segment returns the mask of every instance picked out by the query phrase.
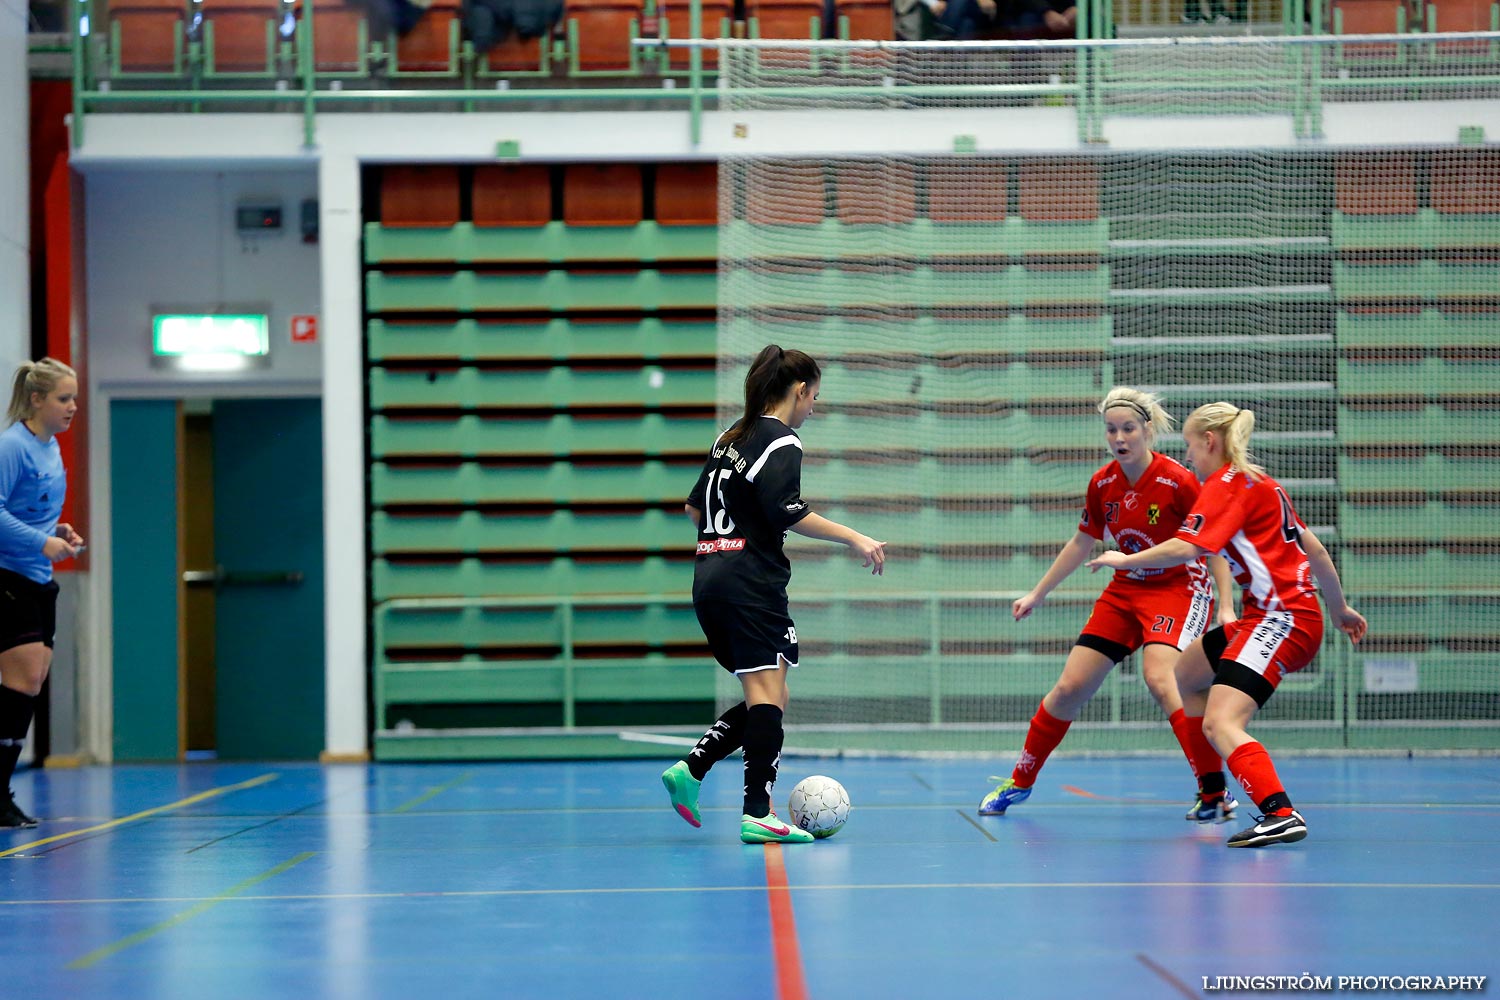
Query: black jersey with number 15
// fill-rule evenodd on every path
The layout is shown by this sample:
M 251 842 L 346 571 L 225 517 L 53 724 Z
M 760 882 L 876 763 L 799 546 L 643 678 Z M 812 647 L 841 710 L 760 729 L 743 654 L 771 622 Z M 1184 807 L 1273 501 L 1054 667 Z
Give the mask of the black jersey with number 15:
M 716 442 L 687 502 L 702 512 L 699 528 L 693 594 L 695 600 L 712 599 L 784 609 L 791 568 L 782 548 L 786 531 L 811 512 L 800 494 L 802 446 L 797 434 L 776 417 L 761 416 L 741 440 L 727 445 Z

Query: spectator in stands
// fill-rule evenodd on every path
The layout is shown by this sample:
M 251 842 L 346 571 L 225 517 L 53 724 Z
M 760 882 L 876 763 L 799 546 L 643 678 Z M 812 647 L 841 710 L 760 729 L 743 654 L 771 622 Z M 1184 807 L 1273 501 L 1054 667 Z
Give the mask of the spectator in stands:
M 463 24 L 476 53 L 484 53 L 505 40 L 513 33 L 524 41 L 547 36 L 561 20 L 563 13 L 563 0 L 463 0 Z
M 792 570 L 782 547 L 786 532 L 842 543 L 876 575 L 883 573 L 885 544 L 814 513 L 801 495 L 802 444 L 795 432 L 812 414 L 822 374 L 815 360 L 803 352 L 767 345 L 754 360 L 745 379 L 745 413 L 718 437 L 683 509 L 698 533 L 693 595 L 695 612 L 717 662 L 741 681 L 745 698 L 722 715 L 685 758 L 661 774 L 673 807 L 693 827 L 702 825 L 697 802 L 700 784 L 712 766 L 743 745 L 744 793 L 741 839 L 747 843 L 808 843 L 813 836 L 776 818 L 770 800 L 783 742 L 783 713 L 789 702 L 788 672 L 799 664 L 798 639 L 788 608 L 787 588 Z
M 938 20 L 948 7 L 947 0 L 894 0 L 894 24 L 896 39 L 905 41 L 946 40 L 953 38 L 952 31 Z
M 985 37 L 995 29 L 1000 16 L 1000 10 L 997 0 L 947 0 L 939 5 L 943 8 L 937 15 L 937 19 L 948 37 L 963 40 L 970 40 Z
M 1183 425 L 1189 461 L 1205 483 L 1190 513 L 1172 538 L 1135 553 L 1105 552 L 1089 563 L 1094 568 L 1139 571 L 1174 567 L 1219 551 L 1228 556 L 1243 590 L 1243 616 L 1228 626 L 1215 628 L 1189 646 L 1177 662 L 1176 675 L 1185 708 L 1201 717 L 1201 731 L 1263 813 L 1255 824 L 1229 837 L 1226 846 L 1245 848 L 1300 841 L 1307 836 L 1307 824 L 1286 794 L 1266 749 L 1245 731 L 1251 719 L 1273 694 L 1284 676 L 1308 666 L 1320 646 L 1325 623 L 1315 590 L 1321 589 L 1335 624 L 1357 644 L 1367 631 L 1367 620 L 1347 604 L 1338 572 L 1328 551 L 1299 518 L 1285 490 L 1248 456 L 1255 414 L 1225 401 L 1199 406 Z
M 1042 32 L 1053 37 L 1074 37 L 1076 33 L 1077 9 L 1075 0 L 1014 0 L 1013 6 L 1008 12 L 1007 21 L 1013 30 L 1022 33 Z

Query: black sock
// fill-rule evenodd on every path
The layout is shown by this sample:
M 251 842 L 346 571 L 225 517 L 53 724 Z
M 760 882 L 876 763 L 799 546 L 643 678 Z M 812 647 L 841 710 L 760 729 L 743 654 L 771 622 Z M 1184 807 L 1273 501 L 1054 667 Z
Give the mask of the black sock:
M 1260 811 L 1266 816 L 1272 816 L 1284 809 L 1290 811 L 1293 807 L 1290 798 L 1284 791 L 1279 791 L 1268 796 L 1259 802 Z
M 35 698 L 0 684 L 0 792 L 7 790 L 19 757 L 21 748 L 31 724 L 35 706 Z
M 783 712 L 779 706 L 771 704 L 757 704 L 748 708 L 744 730 L 744 813 L 756 817 L 765 817 L 770 811 L 770 793 L 776 779 L 784 735 L 782 724 Z
M 1221 770 L 1207 773 L 1199 777 L 1200 794 L 1202 798 L 1206 800 L 1221 796 L 1227 791 L 1225 775 Z
M 713 765 L 726 758 L 742 746 L 748 706 L 744 702 L 740 702 L 726 711 L 703 735 L 692 750 L 684 759 L 692 776 L 701 782 Z

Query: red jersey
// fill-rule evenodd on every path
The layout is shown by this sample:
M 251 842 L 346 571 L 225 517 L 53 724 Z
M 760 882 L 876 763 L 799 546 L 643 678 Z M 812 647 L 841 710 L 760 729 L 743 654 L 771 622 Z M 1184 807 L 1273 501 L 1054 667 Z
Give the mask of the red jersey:
M 1175 536 L 1211 551 L 1223 552 L 1244 592 L 1245 605 L 1267 611 L 1311 612 L 1321 616 L 1309 562 L 1299 539 L 1306 526 L 1296 513 L 1285 490 L 1270 476 L 1255 481 L 1226 464 L 1204 483 L 1197 502 Z
M 1201 488 L 1195 477 L 1177 461 L 1155 452 L 1151 461 L 1136 483 L 1131 485 L 1117 460 L 1100 469 L 1090 480 L 1079 530 L 1097 539 L 1110 537 L 1121 551 L 1128 554 L 1148 549 L 1174 536 L 1176 529 L 1193 509 Z M 1116 571 L 1110 586 L 1129 583 L 1168 587 L 1186 586 L 1196 593 L 1209 593 L 1206 563 L 1201 559 L 1186 564 L 1165 568 Z

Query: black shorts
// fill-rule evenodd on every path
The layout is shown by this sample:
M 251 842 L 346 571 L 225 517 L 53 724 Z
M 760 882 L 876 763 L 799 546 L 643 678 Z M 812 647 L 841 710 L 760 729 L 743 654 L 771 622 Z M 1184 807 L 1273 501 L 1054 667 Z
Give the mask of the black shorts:
M 720 665 L 732 673 L 743 674 L 778 668 L 780 658 L 795 668 L 798 663 L 798 643 L 793 621 L 782 611 L 718 601 L 695 601 L 695 611 L 713 654 Z
M 55 580 L 42 584 L 14 572 L 0 569 L 0 652 L 23 645 L 40 642 L 52 649 L 54 643 L 58 586 Z

